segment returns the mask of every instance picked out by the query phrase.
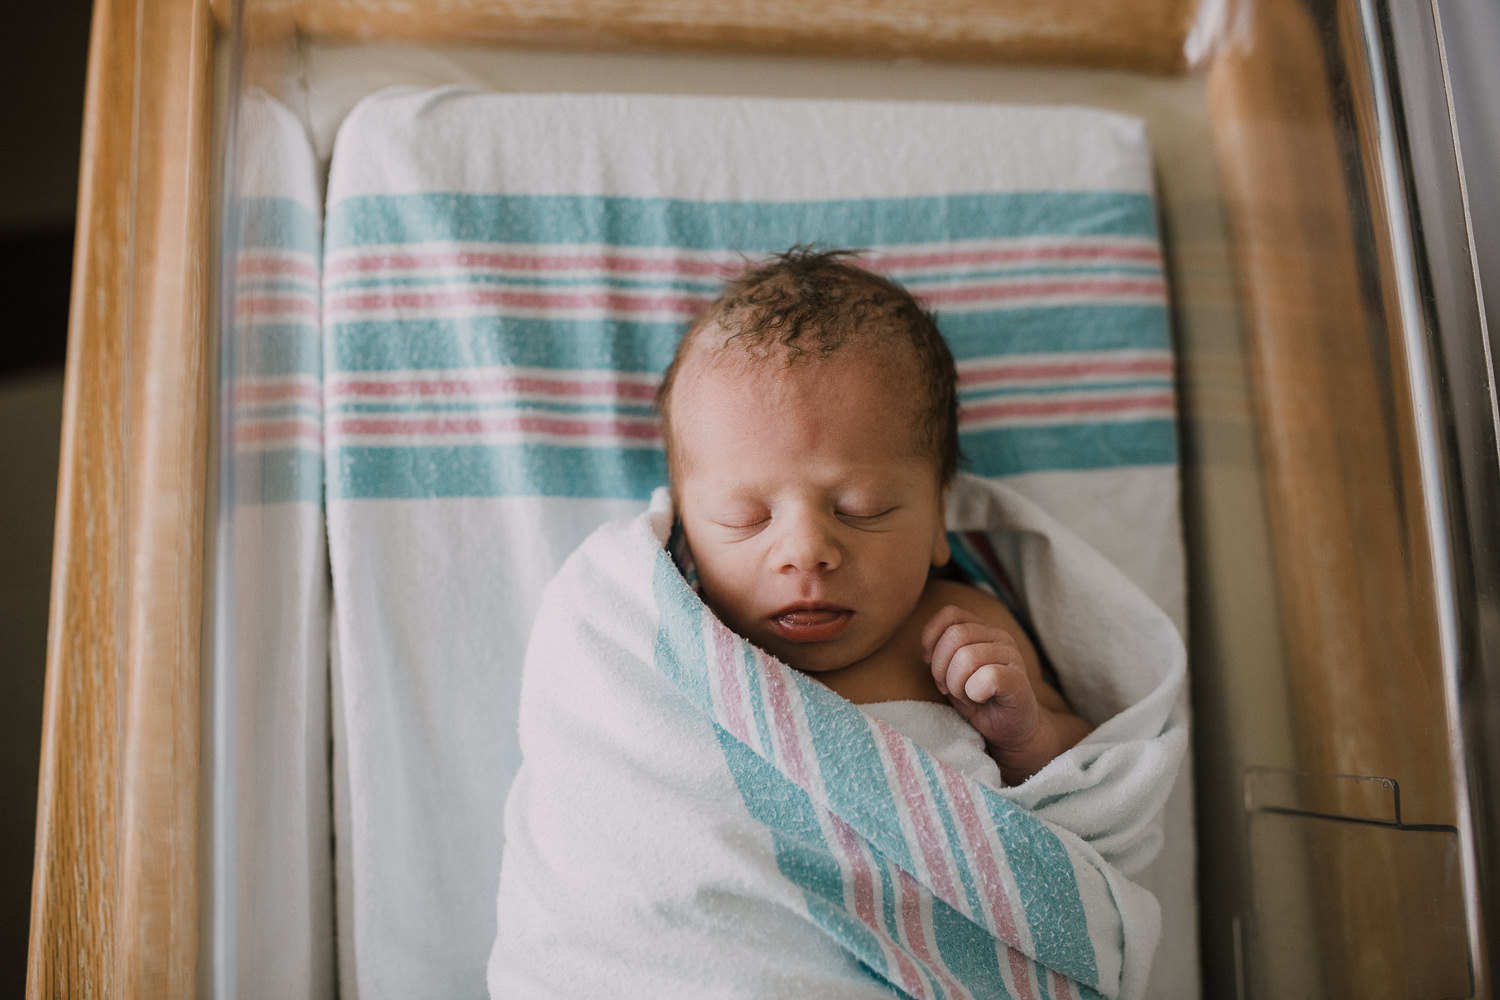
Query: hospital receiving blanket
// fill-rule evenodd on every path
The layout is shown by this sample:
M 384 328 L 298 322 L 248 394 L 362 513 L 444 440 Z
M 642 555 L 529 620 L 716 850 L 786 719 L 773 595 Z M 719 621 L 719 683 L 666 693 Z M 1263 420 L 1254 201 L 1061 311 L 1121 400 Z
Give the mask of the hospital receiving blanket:
M 600 529 L 569 559 L 544 596 L 524 667 L 520 718 L 523 764 L 507 805 L 497 938 L 488 973 L 491 996 L 876 997 L 899 991 L 912 997 L 1142 997 L 1160 925 L 1156 900 L 1125 876 L 1147 864 L 1160 844 L 1160 817 L 1186 745 L 1186 721 L 1178 699 L 1184 676 L 1184 649 L 1168 616 L 1112 566 L 1030 501 L 997 484 L 966 477 L 955 488 L 950 510 L 956 529 L 986 529 L 1075 708 L 1098 728 L 1020 787 L 1000 789 L 967 776 L 886 724 L 750 645 L 721 625 L 682 578 L 665 545 L 673 516 L 664 490 L 645 515 Z

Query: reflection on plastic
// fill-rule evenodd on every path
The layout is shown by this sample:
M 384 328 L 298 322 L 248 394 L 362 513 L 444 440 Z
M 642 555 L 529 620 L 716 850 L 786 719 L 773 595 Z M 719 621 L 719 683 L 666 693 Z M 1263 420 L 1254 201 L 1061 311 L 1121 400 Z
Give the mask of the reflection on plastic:
M 1452 828 L 1401 824 L 1398 785 L 1386 778 L 1255 769 L 1246 774 L 1245 795 L 1252 910 L 1246 931 L 1245 996 L 1250 1000 L 1343 997 L 1444 1000 L 1474 996 L 1457 834 Z

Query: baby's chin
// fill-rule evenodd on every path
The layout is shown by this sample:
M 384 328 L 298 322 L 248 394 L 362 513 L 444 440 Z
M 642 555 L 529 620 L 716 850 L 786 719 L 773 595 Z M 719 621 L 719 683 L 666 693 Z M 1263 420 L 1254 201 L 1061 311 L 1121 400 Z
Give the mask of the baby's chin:
M 789 667 L 809 675 L 832 674 L 849 666 L 859 658 L 851 659 L 849 653 L 830 644 L 824 645 L 762 641 L 759 645 Z

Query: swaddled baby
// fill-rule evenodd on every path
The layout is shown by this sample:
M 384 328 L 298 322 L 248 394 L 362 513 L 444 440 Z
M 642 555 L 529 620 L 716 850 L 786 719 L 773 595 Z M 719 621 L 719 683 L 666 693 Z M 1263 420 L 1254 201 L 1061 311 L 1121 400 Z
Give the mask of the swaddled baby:
M 526 656 L 519 721 L 524 762 L 510 793 L 488 985 L 493 997 L 810 996 L 837 1000 L 920 994 L 1031 995 L 1028 983 L 1078 981 L 1100 995 L 1138 998 L 1158 928 L 1154 899 L 1114 871 L 1108 858 L 1149 856 L 1184 728 L 1170 724 L 1183 659 L 1171 622 L 1109 566 L 1022 498 L 983 480 L 960 481 L 953 516 L 1008 533 L 1040 623 L 1088 718 L 1100 720 L 1100 740 L 1043 677 L 1036 652 L 1005 605 L 938 571 L 950 561 L 944 507 L 957 463 L 955 365 L 931 320 L 904 289 L 855 266 L 847 254 L 794 251 L 741 275 L 687 332 L 659 392 L 673 489 L 637 518 L 601 527 L 569 558 L 544 595 Z M 1119 628 L 1071 627 L 1095 612 Z
M 1005 605 L 973 587 L 932 573 L 949 562 L 943 505 L 958 459 L 956 377 L 953 359 L 932 319 L 903 287 L 855 266 L 852 253 L 796 250 L 744 271 L 685 334 L 659 393 L 674 501 L 704 600 L 724 623 L 742 636 L 857 704 L 910 700 L 948 703 L 979 732 L 1007 784 L 1022 782 L 1091 731 L 1042 676 L 1036 652 Z

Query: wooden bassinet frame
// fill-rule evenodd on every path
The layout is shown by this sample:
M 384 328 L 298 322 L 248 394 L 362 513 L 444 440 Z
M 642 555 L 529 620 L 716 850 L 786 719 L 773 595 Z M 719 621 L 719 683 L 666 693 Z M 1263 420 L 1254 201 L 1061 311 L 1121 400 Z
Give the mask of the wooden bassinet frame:
M 215 320 L 213 98 L 220 41 L 300 37 L 604 48 L 651 47 L 1101 66 L 1155 73 L 1205 71 L 1234 243 L 1234 295 L 1247 322 L 1261 457 L 1289 662 L 1358 663 L 1392 651 L 1412 662 L 1442 662 L 1415 434 L 1405 411 L 1404 369 L 1388 381 L 1369 331 L 1385 326 L 1360 284 L 1356 224 L 1327 202 L 1346 183 L 1330 136 L 1335 113 L 1320 55 L 1321 32 L 1296 0 L 1265 0 L 1248 19 L 1241 5 L 1204 0 L 778 0 L 772 1 L 436 0 L 422 7 L 393 0 L 247 0 L 238 26 L 228 0 L 96 0 L 89 70 L 59 491 L 28 987 L 33 1000 L 69 996 L 185 997 L 208 992 L 201 927 L 207 782 L 200 740 L 210 619 L 204 580 L 209 564 Z M 1345 770 L 1351 745 L 1380 761 L 1401 753 L 1437 775 L 1451 772 L 1447 729 L 1388 748 L 1384 709 L 1347 705 L 1345 688 L 1378 680 L 1301 672 L 1297 734 L 1310 769 Z M 1183 402 L 1188 429 L 1213 407 L 1190 352 L 1184 359 Z M 1397 701 L 1443 705 L 1443 675 L 1413 671 Z M 1438 781 L 1423 807 L 1431 823 L 1455 823 L 1453 787 Z M 1349 437 L 1349 412 L 1398 452 L 1375 452 Z M 1219 683 L 1200 676 L 1199 719 L 1212 719 Z M 1233 26 L 1233 45 L 1207 46 Z M 1331 592 L 1350 596 L 1336 607 L 1319 598 Z

